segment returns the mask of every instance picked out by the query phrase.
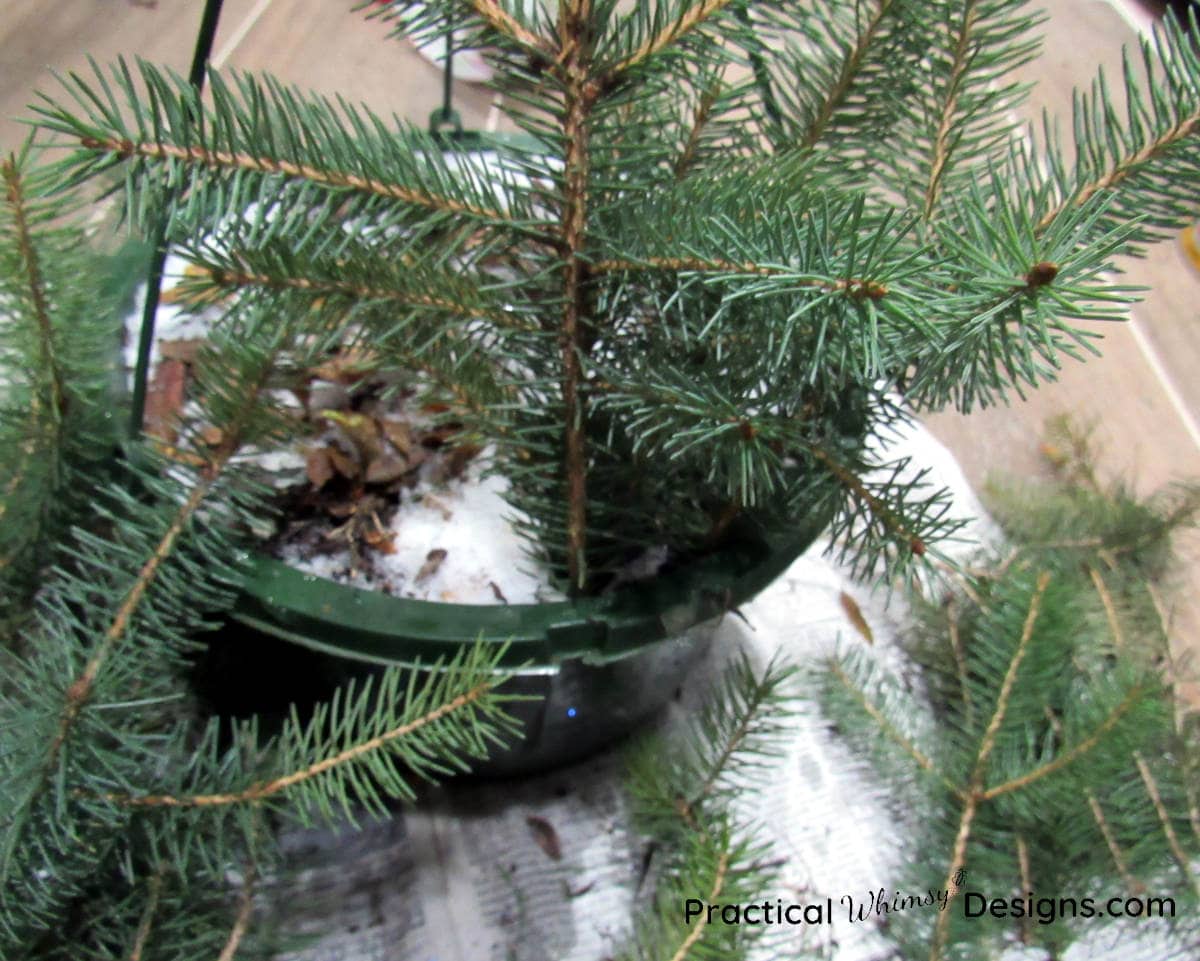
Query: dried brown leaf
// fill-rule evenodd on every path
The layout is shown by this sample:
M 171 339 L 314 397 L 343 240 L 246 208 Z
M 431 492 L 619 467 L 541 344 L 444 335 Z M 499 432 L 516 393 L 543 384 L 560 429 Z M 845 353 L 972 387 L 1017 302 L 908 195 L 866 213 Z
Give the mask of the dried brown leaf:
M 368 463 L 365 478 L 366 482 L 370 484 L 386 484 L 396 480 L 403 476 L 409 469 L 408 461 L 404 458 L 395 456 L 388 453 L 384 453 Z
M 415 582 L 420 583 L 432 577 L 440 568 L 447 556 L 448 552 L 443 549 L 437 548 L 428 552 L 426 560 L 416 575 Z
M 873 645 L 874 641 L 873 633 L 859 606 L 852 596 L 842 590 L 838 596 L 843 610 L 853 626 L 868 643 Z
M 369 528 L 363 532 L 363 539 L 366 544 L 384 554 L 394 554 L 396 550 L 394 542 L 396 533 L 386 530 Z
M 457 479 L 461 476 L 472 459 L 479 454 L 482 448 L 478 446 L 469 444 L 463 444 L 453 447 L 443 460 L 438 472 L 441 480 Z
M 530 828 L 535 841 L 547 856 L 554 860 L 560 860 L 562 856 L 560 841 L 555 828 L 545 819 L 535 815 L 528 815 L 525 821 Z
M 306 456 L 306 474 L 313 487 L 320 490 L 334 475 L 334 468 L 331 462 L 330 452 L 329 448 L 318 448 L 308 452 Z
M 328 453 L 329 459 L 334 469 L 343 477 L 352 480 L 358 477 L 360 473 L 359 465 L 350 457 L 334 446 L 324 448 Z
M 410 426 L 406 422 L 393 419 L 382 419 L 379 424 L 388 441 L 395 447 L 398 452 L 407 457 L 414 448 L 414 440 Z

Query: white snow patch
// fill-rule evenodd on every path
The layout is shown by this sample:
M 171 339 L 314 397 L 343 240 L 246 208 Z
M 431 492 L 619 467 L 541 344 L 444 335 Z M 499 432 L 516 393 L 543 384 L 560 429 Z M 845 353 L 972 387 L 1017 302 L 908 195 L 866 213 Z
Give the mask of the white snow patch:
M 564 599 L 550 584 L 548 572 L 529 559 L 515 525 L 520 516 L 503 498 L 509 486 L 507 479 L 487 472 L 490 459 L 485 450 L 467 469 L 461 478 L 440 486 L 423 479 L 414 491 L 406 494 L 388 526 L 395 534 L 393 553 L 372 552 L 371 576 L 352 575 L 349 551 L 307 557 L 295 546 L 285 547 L 280 556 L 291 566 L 320 577 L 419 600 L 478 605 L 537 603 Z M 447 552 L 435 573 L 419 577 L 432 551 Z

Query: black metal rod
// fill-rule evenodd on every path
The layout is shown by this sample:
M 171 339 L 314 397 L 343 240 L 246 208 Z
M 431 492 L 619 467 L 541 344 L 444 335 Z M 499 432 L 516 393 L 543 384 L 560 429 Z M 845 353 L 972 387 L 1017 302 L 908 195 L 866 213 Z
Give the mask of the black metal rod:
M 167 221 L 164 212 L 153 231 L 154 252 L 148 274 L 146 298 L 141 323 L 131 402 L 130 436 L 136 437 L 141 433 L 143 426 L 150 357 L 154 340 L 156 314 L 160 301 L 164 269 L 168 251 L 166 239 Z M 206 0 L 188 79 L 198 94 L 203 90 L 207 63 L 210 58 L 220 16 L 223 0 Z
M 452 116 L 453 54 L 453 20 L 451 19 L 448 24 L 445 43 L 445 59 L 443 75 L 443 93 L 442 116 L 443 122 L 449 122 Z

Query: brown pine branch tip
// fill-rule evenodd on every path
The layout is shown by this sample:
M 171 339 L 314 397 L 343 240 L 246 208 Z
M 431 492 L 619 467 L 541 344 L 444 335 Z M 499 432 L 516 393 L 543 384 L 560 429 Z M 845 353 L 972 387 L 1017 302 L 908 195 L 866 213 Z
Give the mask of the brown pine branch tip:
M 107 795 L 106 799 L 121 805 L 131 807 L 212 807 L 262 801 L 288 789 L 360 759 L 476 703 L 497 685 L 497 681 L 490 679 L 480 683 L 463 693 L 421 716 L 374 737 L 354 745 L 301 769 L 273 779 L 255 784 L 241 791 L 206 795 L 153 795 L 133 796 Z

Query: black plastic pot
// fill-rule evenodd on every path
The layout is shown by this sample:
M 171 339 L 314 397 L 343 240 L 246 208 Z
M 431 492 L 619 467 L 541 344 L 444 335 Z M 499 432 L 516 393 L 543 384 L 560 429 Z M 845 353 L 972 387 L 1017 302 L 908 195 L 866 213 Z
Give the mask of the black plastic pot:
M 538 697 L 511 707 L 524 726 L 524 738 L 474 768 L 480 774 L 516 774 L 540 770 L 581 758 L 626 734 L 665 704 L 696 660 L 705 652 L 719 619 L 770 584 L 814 541 L 829 519 L 822 516 L 783 537 L 750 532 L 730 546 L 648 583 L 628 585 L 607 595 L 539 605 L 458 605 L 398 598 L 320 579 L 263 556 L 254 557 L 233 617 L 250 627 L 337 658 L 369 665 L 424 666 L 449 657 L 478 638 L 497 643 L 509 642 L 504 665 L 516 673 L 505 689 Z

